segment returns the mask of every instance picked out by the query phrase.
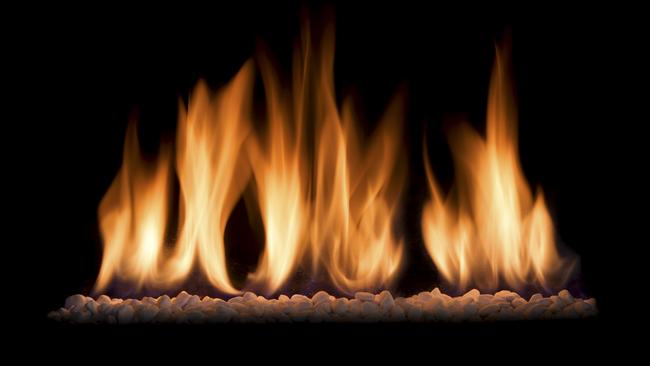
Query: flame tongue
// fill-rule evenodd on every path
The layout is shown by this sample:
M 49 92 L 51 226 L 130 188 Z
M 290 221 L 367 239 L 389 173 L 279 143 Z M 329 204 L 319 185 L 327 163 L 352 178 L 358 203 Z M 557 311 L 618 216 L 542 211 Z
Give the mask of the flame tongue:
M 354 130 L 356 121 L 347 105 L 341 118 L 335 102 L 333 82 L 334 33 L 326 31 L 317 62 L 311 62 L 310 35 L 306 31 L 301 54 L 296 53 L 293 93 L 286 93 L 276 79 L 274 70 L 262 58 L 261 67 L 267 101 L 267 135 L 261 137 L 251 131 L 251 97 L 253 74 L 252 62 L 244 65 L 234 79 L 214 98 L 210 96 L 205 85 L 200 83 L 191 96 L 187 111 L 181 107 L 177 133 L 176 168 L 181 190 L 179 238 L 172 249 L 166 250 L 163 244 L 167 213 L 169 156 L 162 154 L 154 175 L 141 172 L 134 129 L 128 134 L 123 166 L 105 197 L 99 212 L 104 244 L 104 256 L 96 290 L 103 291 L 115 275 L 139 286 L 168 287 L 183 281 L 195 267 L 199 268 L 215 288 L 225 293 L 238 293 L 229 279 L 224 244 L 224 230 L 233 207 L 252 178 L 267 240 L 257 268 L 250 276 L 250 285 L 263 288 L 266 293 L 277 292 L 299 266 L 311 264 L 315 272 L 324 272 L 339 289 L 349 292 L 387 286 L 395 276 L 402 257 L 402 243 L 393 236 L 393 225 L 402 177 L 396 166 L 399 158 L 401 104 L 393 102 L 366 150 Z M 315 132 L 313 157 L 307 147 L 307 131 Z
M 365 152 L 354 130 L 355 121 L 349 107 L 345 107 L 342 119 L 335 102 L 333 82 L 334 33 L 326 32 L 320 49 L 315 51 L 320 62 L 311 62 L 310 39 L 305 39 L 302 54 L 295 57 L 293 99 L 284 96 L 268 64 L 261 64 L 268 104 L 270 130 L 264 155 L 254 144 L 251 161 L 257 186 L 266 234 L 266 245 L 259 270 L 251 277 L 264 285 L 266 292 L 275 292 L 297 265 L 305 262 L 304 254 L 309 254 L 314 272 L 324 271 L 339 289 L 349 292 L 388 285 L 394 277 L 400 263 L 402 248 L 393 235 L 392 228 L 402 175 L 393 172 L 399 155 L 398 144 L 400 137 L 401 109 L 394 103 Z M 305 145 L 303 121 L 308 115 L 316 133 L 314 159 L 309 159 Z
M 551 285 L 550 279 L 567 271 L 556 250 L 553 227 L 541 192 L 534 198 L 519 165 L 517 149 L 515 111 L 507 78 L 503 52 L 499 48 L 492 76 L 488 102 L 486 140 L 466 125 L 458 129 L 452 134 L 451 144 L 457 172 L 456 190 L 458 201 L 444 200 L 428 166 L 426 167 L 430 185 L 431 199 L 425 206 L 422 221 L 423 233 L 428 251 L 437 267 L 448 281 L 463 288 L 471 284 L 487 290 L 496 289 L 502 281 L 512 288 L 520 288 L 526 284 L 533 283 L 543 286 Z
M 168 150 L 163 148 L 159 158 L 152 166 L 141 159 L 135 124 L 130 124 L 127 130 L 123 154 L 123 166 L 102 200 L 99 207 L 100 227 L 105 243 L 103 259 L 96 286 L 98 290 L 105 288 L 115 274 L 133 282 L 139 287 L 144 283 L 157 281 L 159 274 L 159 255 L 162 248 L 165 224 L 166 226 L 170 159 Z

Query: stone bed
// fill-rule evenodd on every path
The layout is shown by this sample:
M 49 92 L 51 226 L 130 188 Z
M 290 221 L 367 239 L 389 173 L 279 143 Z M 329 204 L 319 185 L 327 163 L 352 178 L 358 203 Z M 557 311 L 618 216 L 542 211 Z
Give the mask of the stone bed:
M 317 292 L 312 298 L 297 294 L 290 297 L 281 294 L 278 299 L 268 299 L 250 292 L 227 300 L 191 295 L 184 291 L 171 299 L 167 294 L 157 298 L 145 297 L 140 300 L 132 299 L 123 300 L 102 295 L 96 299 L 78 294 L 67 298 L 63 307 L 48 314 L 49 318 L 59 321 L 78 323 L 102 323 L 117 324 L 140 323 L 179 323 L 272 322 L 371 322 L 474 321 L 520 320 L 535 319 L 571 319 L 594 316 L 597 312 L 595 299 L 574 298 L 567 289 L 547 298 L 539 294 L 534 294 L 527 300 L 513 292 L 505 290 L 493 294 L 481 294 L 476 288 L 457 298 L 446 295 L 436 288 L 410 297 L 393 297 L 389 290 L 379 293 L 357 292 L 353 298 L 337 298 L 323 291 Z

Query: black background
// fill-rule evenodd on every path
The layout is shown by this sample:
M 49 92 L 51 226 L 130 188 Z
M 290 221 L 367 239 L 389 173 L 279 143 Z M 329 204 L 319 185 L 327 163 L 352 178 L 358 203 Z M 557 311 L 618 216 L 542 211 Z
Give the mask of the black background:
M 627 289 L 628 283 L 619 270 L 621 252 L 633 254 L 644 241 L 626 239 L 621 223 L 630 225 L 635 216 L 621 205 L 630 201 L 622 196 L 635 187 L 629 171 L 635 164 L 623 158 L 640 155 L 634 138 L 641 131 L 640 120 L 626 116 L 630 87 L 637 83 L 628 49 L 643 47 L 625 33 L 638 22 L 633 10 L 548 7 L 518 9 L 503 5 L 443 7 L 410 2 L 386 3 L 328 3 L 335 14 L 336 30 L 335 80 L 338 100 L 350 93 L 355 96 L 365 127 L 370 130 L 397 88 L 403 85 L 408 94 L 404 144 L 408 158 L 409 182 L 403 197 L 404 209 L 402 227 L 410 256 L 397 290 L 405 294 L 431 288 L 440 282 L 422 247 L 418 218 L 428 190 L 422 168 L 421 139 L 426 134 L 433 168 L 446 188 L 454 175 L 443 127 L 463 117 L 480 129 L 484 125 L 487 90 L 494 54 L 494 43 L 510 28 L 512 36 L 514 73 L 519 113 L 519 141 L 522 167 L 531 186 L 542 185 L 562 243 L 581 257 L 580 295 L 597 297 L 601 316 L 593 321 L 503 326 L 462 326 L 391 325 L 379 329 L 323 327 L 322 334 L 338 336 L 347 333 L 435 336 L 470 334 L 508 336 L 518 333 L 557 336 L 567 342 L 574 333 L 590 341 L 618 332 L 619 313 L 613 288 Z M 9 71 L 22 83 L 17 89 L 20 135 L 11 151 L 29 161 L 16 167 L 19 187 L 32 193 L 25 199 L 15 195 L 8 199 L 18 201 L 16 245 L 27 252 L 26 263 L 11 271 L 25 283 L 20 289 L 39 299 L 22 321 L 44 329 L 45 339 L 62 334 L 66 337 L 122 333 L 114 328 L 101 330 L 56 325 L 45 320 L 46 313 L 61 306 L 68 295 L 91 291 L 101 260 L 101 245 L 97 225 L 96 208 L 120 166 L 124 134 L 129 117 L 137 113 L 144 152 L 154 157 L 159 140 L 173 141 L 179 97 L 184 98 L 201 77 L 215 88 L 228 81 L 245 60 L 254 55 L 259 41 L 271 51 L 283 74 L 290 75 L 290 56 L 299 31 L 301 4 L 296 2 L 248 3 L 233 5 L 174 5 L 137 9 L 131 7 L 109 8 L 42 9 L 31 21 L 13 29 L 11 39 L 18 65 Z M 281 334 L 287 338 L 295 329 L 230 329 L 196 328 L 199 334 L 239 336 Z M 158 327 L 155 332 L 140 328 L 131 334 L 196 334 L 190 329 Z M 316 23 L 322 18 L 323 3 L 307 5 Z M 244 264 L 253 267 L 256 253 L 235 253 Z M 247 222 L 246 215 L 239 206 L 234 216 Z M 302 326 L 298 334 L 317 332 Z

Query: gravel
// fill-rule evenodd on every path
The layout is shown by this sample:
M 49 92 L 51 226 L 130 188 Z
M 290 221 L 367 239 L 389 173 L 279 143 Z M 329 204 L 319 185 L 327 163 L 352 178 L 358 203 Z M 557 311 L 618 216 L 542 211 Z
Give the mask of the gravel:
M 256 323 L 277 322 L 349 322 L 494 321 L 540 319 L 569 319 L 589 317 L 597 314 L 596 302 L 594 298 L 582 299 L 573 297 L 569 291 L 563 290 L 556 295 L 545 297 L 540 294 L 534 294 L 527 300 L 516 293 L 505 290 L 493 294 L 483 294 L 474 289 L 461 296 L 451 297 L 442 293 L 437 288 L 409 297 L 394 297 L 388 290 L 377 294 L 358 292 L 351 298 L 337 298 L 324 291 L 319 291 L 310 298 L 299 294 L 291 296 L 281 295 L 276 299 L 268 299 L 250 292 L 227 300 L 191 295 L 183 291 L 173 298 L 165 295 L 156 298 L 150 297 L 123 300 L 102 295 L 96 299 L 78 294 L 67 298 L 64 307 L 49 313 L 48 317 L 55 320 L 77 323 L 199 323 L 252 322 Z

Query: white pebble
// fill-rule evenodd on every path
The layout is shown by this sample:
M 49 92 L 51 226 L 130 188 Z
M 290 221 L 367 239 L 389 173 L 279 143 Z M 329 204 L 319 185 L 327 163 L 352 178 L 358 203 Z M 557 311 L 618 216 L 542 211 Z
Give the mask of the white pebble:
M 334 314 L 335 313 L 341 315 L 342 315 L 347 312 L 348 308 L 347 301 L 348 300 L 344 298 L 340 298 L 335 301 L 334 309 L 333 307 Z
M 99 304 L 109 304 L 111 303 L 111 299 L 107 295 L 103 294 L 101 295 L 100 295 L 96 301 Z
M 546 309 L 548 306 L 544 304 L 540 301 L 534 303 L 530 306 L 524 311 L 524 316 L 528 319 L 535 319 L 539 318 Z
M 574 298 L 568 290 L 564 289 L 565 290 L 562 290 L 558 293 L 559 297 L 569 303 L 573 303 L 574 299 Z
M 257 300 L 257 295 L 249 291 L 248 291 L 244 293 L 243 296 L 244 301 L 253 301 Z
M 86 297 L 82 295 L 78 294 L 70 296 L 65 300 L 65 308 L 70 309 L 75 306 L 78 307 L 82 307 L 85 305 L 86 301 Z
M 383 312 L 389 311 L 393 306 L 394 306 L 395 302 L 390 292 L 385 291 L 387 294 L 382 297 L 380 301 L 380 306 Z
M 329 300 L 330 295 L 326 292 L 324 291 L 320 291 L 313 295 L 313 296 L 311 300 L 316 305 Z
M 120 324 L 127 324 L 132 322 L 134 313 L 134 310 L 130 305 L 126 304 L 125 305 L 121 305 L 119 310 L 118 311 L 117 315 L 117 319 Z
M 291 300 L 295 302 L 306 302 L 311 303 L 311 300 L 307 297 L 303 295 L 297 294 L 295 294 L 291 296 Z
M 86 309 L 93 315 L 97 314 L 99 312 L 98 308 L 98 304 L 93 300 L 92 301 L 88 301 L 86 304 Z
M 487 316 L 500 310 L 500 306 L 497 304 L 490 304 L 483 307 L 479 310 L 479 315 L 483 317 Z
M 185 304 L 188 300 L 189 300 L 191 296 L 185 291 L 181 291 L 172 301 L 172 304 L 175 305 L 179 306 L 181 309 Z
M 366 292 L 356 292 L 354 298 L 360 301 L 373 301 L 374 299 L 374 295 L 370 293 Z
M 417 298 L 420 302 L 425 303 L 430 301 L 433 299 L 433 295 L 430 292 L 426 291 L 422 291 L 424 292 L 420 292 L 417 296 Z
M 516 308 L 517 307 L 527 304 L 527 301 L 524 299 L 520 297 L 515 299 L 512 302 L 512 306 Z
M 299 294 L 291 296 L 281 295 L 276 299 L 270 299 L 248 292 L 227 301 L 194 295 L 181 291 L 173 300 L 165 294 L 157 298 L 145 297 L 140 300 L 112 298 L 105 295 L 98 296 L 97 300 L 81 295 L 74 295 L 67 298 L 64 307 L 47 315 L 49 319 L 78 323 L 97 322 L 126 324 L 136 322 L 152 322 L 213 323 L 236 322 L 249 323 L 305 321 L 320 322 L 361 321 L 365 322 L 388 321 L 456 321 L 540 319 L 589 317 L 597 314 L 596 299 L 576 299 L 566 290 L 547 298 L 539 294 L 532 295 L 529 302 L 513 292 L 502 289 L 494 295 L 481 294 L 476 288 L 454 298 L 442 293 L 437 288 L 429 292 L 422 292 L 409 297 L 395 297 L 387 290 L 375 295 L 368 292 L 357 292 L 353 299 L 336 298 L 323 291 L 319 291 L 310 298 Z
M 193 295 L 191 296 L 190 296 L 183 306 L 180 307 L 185 308 L 191 308 L 196 305 L 199 304 L 200 304 L 200 299 L 197 295 Z
M 150 304 L 145 306 L 138 312 L 137 316 L 139 321 L 142 322 L 149 322 L 155 318 L 159 311 L 159 308 L 153 305 Z
M 479 290 L 477 289 L 472 289 L 463 295 L 463 298 L 469 298 L 473 300 L 474 301 L 478 301 L 480 295 L 481 295 Z

